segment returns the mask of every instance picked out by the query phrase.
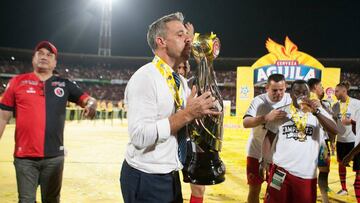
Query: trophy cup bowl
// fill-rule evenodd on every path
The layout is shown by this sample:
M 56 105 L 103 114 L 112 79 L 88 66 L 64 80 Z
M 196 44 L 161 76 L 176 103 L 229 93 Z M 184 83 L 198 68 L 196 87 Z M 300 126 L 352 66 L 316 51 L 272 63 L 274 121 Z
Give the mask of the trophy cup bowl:
M 305 113 L 311 112 L 311 108 L 309 104 L 305 102 L 304 101 L 305 98 L 307 98 L 306 96 L 302 96 L 297 98 L 297 102 L 299 106 L 301 111 Z

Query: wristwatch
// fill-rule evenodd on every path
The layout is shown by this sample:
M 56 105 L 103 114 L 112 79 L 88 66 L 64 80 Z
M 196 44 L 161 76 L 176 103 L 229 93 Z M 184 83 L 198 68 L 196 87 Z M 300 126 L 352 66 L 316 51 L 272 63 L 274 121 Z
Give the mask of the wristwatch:
M 318 116 L 320 113 L 321 112 L 319 108 L 318 108 L 314 111 L 316 112 L 311 113 L 315 116 Z
M 95 99 L 91 98 L 90 97 L 87 101 L 86 107 L 91 108 L 92 108 L 92 107 L 95 103 Z

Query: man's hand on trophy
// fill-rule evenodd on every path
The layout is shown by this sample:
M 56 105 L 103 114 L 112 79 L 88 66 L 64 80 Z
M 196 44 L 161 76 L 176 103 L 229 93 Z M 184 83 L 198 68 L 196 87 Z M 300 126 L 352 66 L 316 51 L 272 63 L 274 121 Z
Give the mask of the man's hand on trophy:
M 312 113 L 316 112 L 317 109 L 321 107 L 321 104 L 319 99 L 314 99 L 306 98 L 307 101 L 308 99 L 307 103 L 308 101 L 310 108 L 311 106 L 311 111 Z
M 191 120 L 194 119 L 199 118 L 205 115 L 220 115 L 223 113 L 216 111 L 212 110 L 216 104 L 216 102 L 215 98 L 211 96 L 211 92 L 210 91 L 206 91 L 206 92 L 199 96 L 196 95 L 197 91 L 196 86 L 193 86 L 191 94 L 188 98 L 186 108 L 184 109 L 188 114 L 191 118 Z
M 301 110 L 305 113 L 310 112 L 314 113 L 318 107 L 319 101 L 311 100 L 307 97 L 306 96 L 302 96 L 297 98 L 297 102 Z
M 343 116 L 341 120 L 341 123 L 345 126 L 347 126 L 352 124 L 351 121 L 353 119 L 346 117 L 348 116 Z

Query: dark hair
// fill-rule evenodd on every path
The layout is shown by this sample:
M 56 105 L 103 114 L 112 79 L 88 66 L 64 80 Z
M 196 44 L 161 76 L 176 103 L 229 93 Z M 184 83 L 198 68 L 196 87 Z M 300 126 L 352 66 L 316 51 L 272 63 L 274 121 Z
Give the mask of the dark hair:
M 349 81 L 344 81 L 342 82 L 341 82 L 335 86 L 338 87 L 343 87 L 347 89 L 345 90 L 349 90 L 349 89 L 351 85 Z
M 312 90 L 316 87 L 314 86 L 317 85 L 322 82 L 321 81 L 321 80 L 317 78 L 312 78 L 308 80 L 307 83 L 311 91 Z
M 304 80 L 295 80 L 291 85 L 290 91 L 291 90 L 292 91 L 294 86 L 297 84 L 298 85 L 304 84 L 307 85 L 307 82 Z
M 276 82 L 285 81 L 285 79 L 284 75 L 280 74 L 271 74 L 268 78 L 267 82 L 268 84 L 272 81 Z

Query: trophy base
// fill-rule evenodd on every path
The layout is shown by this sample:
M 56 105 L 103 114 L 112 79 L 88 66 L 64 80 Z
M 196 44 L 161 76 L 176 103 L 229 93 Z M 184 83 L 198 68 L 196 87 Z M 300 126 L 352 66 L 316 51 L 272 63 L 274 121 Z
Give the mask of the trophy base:
M 195 153 L 194 152 L 188 166 L 186 166 L 188 178 L 192 184 L 203 185 L 212 185 L 221 183 L 225 181 L 225 165 L 221 160 L 219 156 L 218 152 L 199 152 Z

